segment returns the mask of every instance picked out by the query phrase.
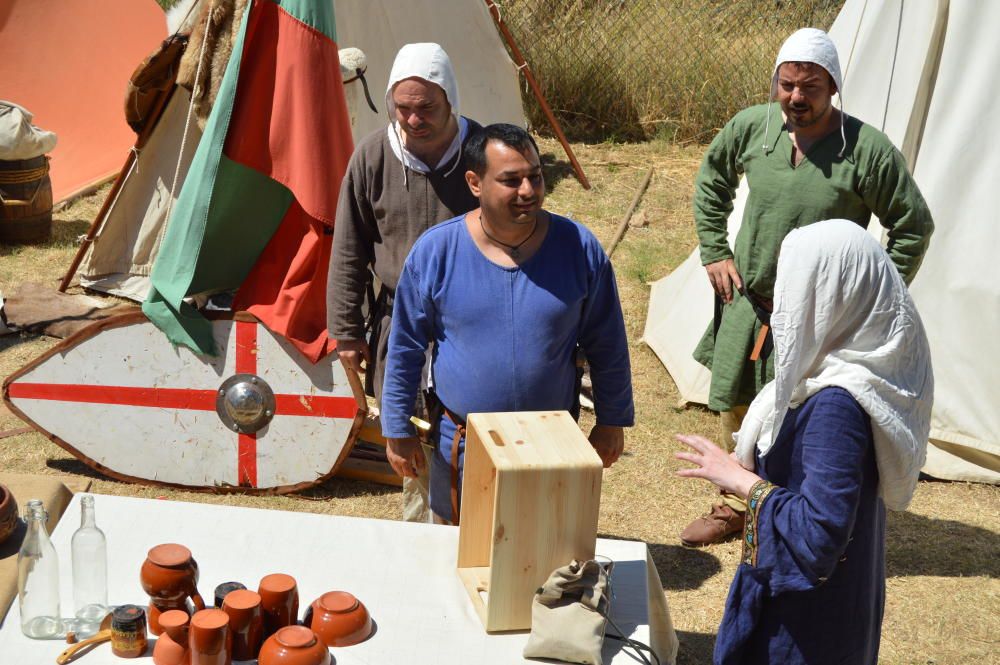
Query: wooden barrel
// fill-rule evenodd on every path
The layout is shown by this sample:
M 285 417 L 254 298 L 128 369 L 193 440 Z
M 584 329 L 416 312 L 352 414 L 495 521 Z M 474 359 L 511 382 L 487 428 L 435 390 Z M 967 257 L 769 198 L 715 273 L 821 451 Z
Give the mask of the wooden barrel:
M 51 238 L 52 226 L 52 193 L 47 156 L 41 156 L 31 159 L 15 161 L 0 161 L 0 243 L 24 243 L 45 242 Z

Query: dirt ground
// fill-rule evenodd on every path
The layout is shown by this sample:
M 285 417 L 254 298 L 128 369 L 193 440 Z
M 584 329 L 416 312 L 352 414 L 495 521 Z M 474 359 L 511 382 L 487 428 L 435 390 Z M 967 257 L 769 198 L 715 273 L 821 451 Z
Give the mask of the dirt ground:
M 599 144 L 573 146 L 594 187 L 586 192 L 577 182 L 557 142 L 541 140 L 550 195 L 546 207 L 584 222 L 607 244 L 649 166 L 654 167 L 654 176 L 630 229 L 613 257 L 630 337 L 638 424 L 627 434 L 627 452 L 620 462 L 605 473 L 600 525 L 601 537 L 646 540 L 656 562 L 681 642 L 679 663 L 708 664 L 731 577 L 737 564 L 739 545 L 736 541 L 698 550 L 681 547 L 678 535 L 685 524 L 708 508 L 715 492 L 707 483 L 676 478 L 674 473 L 681 465 L 672 454 L 681 448 L 672 438 L 676 432 L 694 432 L 717 438 L 717 417 L 700 407 L 680 407 L 678 391 L 659 361 L 641 341 L 650 283 L 674 269 L 696 245 L 690 208 L 691 184 L 703 147 L 652 143 L 633 145 Z M 887 537 L 888 596 L 882 637 L 881 662 L 925 665 L 1000 662 L 1000 487 L 961 483 L 921 482 L 909 511 L 890 514 Z M 131 485 L 105 479 L 38 434 L 30 433 L 0 439 L 0 468 L 15 472 L 92 477 L 94 492 L 312 512 L 394 519 L 399 515 L 398 491 L 374 484 L 334 479 L 299 496 L 271 497 L 224 496 Z M 77 236 L 85 232 L 103 198 L 100 192 L 58 213 L 53 242 L 37 247 L 0 246 L 0 291 L 10 295 L 23 280 L 56 284 L 71 260 Z M 51 339 L 15 334 L 0 338 L 0 376 L 6 376 L 55 343 Z M 24 425 L 0 406 L 0 432 Z

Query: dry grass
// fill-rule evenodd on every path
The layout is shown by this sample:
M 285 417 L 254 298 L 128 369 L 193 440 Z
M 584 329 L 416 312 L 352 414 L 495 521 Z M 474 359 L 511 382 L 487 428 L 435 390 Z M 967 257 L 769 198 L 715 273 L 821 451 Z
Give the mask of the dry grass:
M 729 582 L 737 563 L 738 545 L 732 542 L 702 550 L 682 549 L 677 535 L 686 523 L 709 506 L 714 494 L 709 484 L 679 480 L 672 474 L 680 465 L 671 455 L 678 447 L 671 438 L 676 431 L 717 435 L 717 418 L 701 408 L 677 408 L 678 392 L 655 356 L 640 341 L 648 298 L 647 282 L 673 269 L 696 244 L 690 211 L 691 182 L 702 150 L 697 147 L 678 147 L 666 143 L 574 145 L 594 187 L 587 193 L 577 184 L 555 141 L 542 140 L 550 189 L 548 208 L 584 221 L 607 243 L 649 165 L 656 173 L 637 214 L 649 220 L 646 228 L 630 228 L 614 257 L 631 342 L 638 425 L 629 432 L 627 455 L 605 475 L 600 528 L 602 535 L 648 541 L 662 579 L 681 640 L 681 663 L 708 663 Z M 911 511 L 890 516 L 887 540 L 888 601 L 883 632 L 882 661 L 886 663 L 938 664 L 995 662 L 999 661 L 1000 569 L 1000 488 L 962 483 L 921 482 Z M 39 435 L 29 433 L 0 441 L 0 468 L 17 472 L 92 476 L 95 492 L 392 519 L 399 513 L 398 494 L 386 488 L 365 483 L 334 480 L 300 498 L 221 496 L 128 485 L 103 479 Z M 41 248 L 0 249 L 0 289 L 9 293 L 20 280 L 56 280 L 73 254 L 70 240 L 95 211 L 99 195 L 60 214 L 56 243 Z M 0 375 L 7 375 L 54 342 L 42 338 L 10 336 L 0 339 Z M 0 410 L 0 431 L 22 425 L 8 412 Z

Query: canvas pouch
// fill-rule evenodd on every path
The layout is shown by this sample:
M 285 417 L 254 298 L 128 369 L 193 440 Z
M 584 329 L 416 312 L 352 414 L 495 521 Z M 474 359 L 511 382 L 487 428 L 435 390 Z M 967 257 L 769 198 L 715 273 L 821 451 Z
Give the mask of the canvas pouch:
M 524 658 L 546 658 L 587 665 L 603 665 L 602 652 L 610 600 L 609 576 L 611 564 L 604 565 L 594 560 L 582 561 L 574 560 L 569 564 L 555 570 L 536 593 L 533 600 L 531 633 L 523 652 Z

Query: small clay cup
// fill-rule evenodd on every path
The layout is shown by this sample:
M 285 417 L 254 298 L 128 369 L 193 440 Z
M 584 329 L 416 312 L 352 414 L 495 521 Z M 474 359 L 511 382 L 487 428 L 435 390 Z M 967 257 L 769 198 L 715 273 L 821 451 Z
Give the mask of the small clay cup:
M 145 591 L 150 597 L 148 616 L 149 630 L 155 635 L 161 634 L 162 630 L 159 623 L 159 615 L 170 610 L 181 610 L 188 611 L 187 600 L 192 599 L 195 610 L 202 610 L 206 607 L 197 589 L 199 569 L 188 548 L 178 544 L 170 543 L 156 546 L 149 550 L 140 572 L 140 580 Z
M 286 626 L 296 624 L 298 620 L 299 598 L 295 579 L 289 575 L 277 573 L 268 575 L 261 579 L 258 592 L 261 598 L 261 605 L 264 628 L 264 639 L 268 638 L 279 629 Z
M 229 617 L 223 610 L 212 608 L 196 612 L 191 618 L 189 631 L 190 665 L 231 665 L 232 659 L 232 637 L 229 627 Z
M 266 640 L 260 651 L 257 665 L 330 665 L 332 659 L 329 650 L 313 631 L 303 626 L 288 626 L 280 629 L 272 636 Z
M 324 594 L 310 605 L 304 623 L 310 627 L 328 647 L 343 647 L 360 643 L 369 637 L 372 631 L 372 621 L 367 609 L 352 594 L 342 591 L 331 591 Z
M 159 622 L 163 632 L 157 639 L 152 656 L 154 665 L 190 665 L 189 628 L 190 616 L 184 610 L 169 610 L 159 615 Z
M 4 542 L 16 529 L 18 521 L 18 510 L 15 498 L 8 488 L 0 483 L 0 543 Z
M 223 609 L 229 617 L 230 631 L 232 635 L 232 655 L 234 660 L 249 660 L 257 657 L 262 641 L 263 626 L 261 610 L 261 597 L 257 593 L 247 590 L 235 590 L 227 594 L 223 602 Z

